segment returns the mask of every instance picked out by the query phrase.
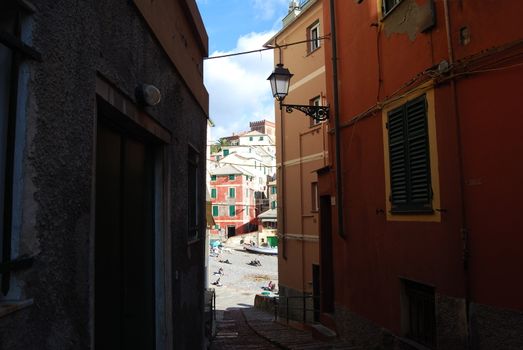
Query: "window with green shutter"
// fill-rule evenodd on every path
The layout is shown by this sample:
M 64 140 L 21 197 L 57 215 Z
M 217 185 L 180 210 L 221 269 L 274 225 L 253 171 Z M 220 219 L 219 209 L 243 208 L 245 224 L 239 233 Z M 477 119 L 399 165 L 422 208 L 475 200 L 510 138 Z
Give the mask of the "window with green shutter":
M 212 190 L 211 188 L 211 198 L 217 198 L 217 190 L 213 188 Z
M 211 181 L 216 181 L 217 178 L 216 175 L 211 175 Z
M 229 197 L 231 198 L 235 198 L 235 188 L 229 188 Z
M 223 152 L 224 157 L 229 155 L 229 150 L 228 149 L 224 149 Z
M 235 216 L 236 212 L 235 207 L 235 205 L 230 205 L 229 208 L 229 216 Z
M 271 204 L 271 209 L 275 209 L 276 207 L 276 201 L 272 201 Z
M 215 217 L 219 216 L 219 210 L 218 206 L 212 206 L 212 216 Z
M 229 175 L 228 179 L 229 177 L 229 180 L 234 180 L 235 179 L 235 175 L 233 174 L 234 175 Z
M 391 212 L 396 214 L 407 213 L 432 213 L 432 196 L 427 115 L 427 104 L 425 94 L 415 99 L 401 106 L 388 112 L 388 120 L 387 124 L 389 145 L 390 179 L 391 193 L 389 199 L 391 203 Z

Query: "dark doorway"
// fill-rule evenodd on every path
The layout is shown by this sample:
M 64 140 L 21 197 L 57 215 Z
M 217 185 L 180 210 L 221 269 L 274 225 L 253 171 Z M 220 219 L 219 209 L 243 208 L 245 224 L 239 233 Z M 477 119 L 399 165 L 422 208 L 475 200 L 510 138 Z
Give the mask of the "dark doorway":
M 333 252 L 332 246 L 331 203 L 330 196 L 320 196 L 320 233 L 321 237 L 320 242 L 320 270 L 321 292 L 320 296 L 321 304 L 321 311 L 327 313 L 332 313 L 334 310 L 334 293 L 333 270 L 333 262 L 332 258 Z
M 313 296 L 314 321 L 317 322 L 319 321 L 320 311 L 320 266 L 316 264 L 312 264 L 312 276 L 313 282 L 312 280 Z
M 236 230 L 235 226 L 228 226 L 227 229 L 227 237 L 229 238 L 235 236 L 236 234 L 235 235 Z
M 154 254 L 153 199 L 154 179 L 153 148 L 147 143 L 99 120 L 97 133 L 96 195 L 95 271 L 95 348 L 100 349 L 155 349 Z

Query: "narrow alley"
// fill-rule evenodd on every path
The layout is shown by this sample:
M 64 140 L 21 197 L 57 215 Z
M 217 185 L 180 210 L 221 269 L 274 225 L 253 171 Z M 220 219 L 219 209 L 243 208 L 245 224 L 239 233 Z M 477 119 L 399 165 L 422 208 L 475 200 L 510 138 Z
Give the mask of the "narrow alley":
M 248 308 L 238 308 L 225 311 L 223 318 L 217 325 L 217 334 L 211 345 L 210 350 L 259 349 L 325 350 L 329 349 L 350 350 L 363 349 L 360 347 L 351 346 L 338 340 L 331 342 L 327 342 L 316 339 L 315 340 L 310 332 L 293 328 L 279 322 L 274 322 L 274 316 L 267 312 L 261 311 L 253 307 Z
M 264 292 L 264 286 L 271 282 L 278 283 L 277 276 L 277 257 L 268 255 L 247 253 L 240 244 L 230 244 L 219 249 L 220 254 L 210 254 L 208 278 L 210 283 L 214 288 L 216 298 L 215 329 L 210 350 L 250 349 L 364 349 L 360 347 L 352 347 L 335 337 L 316 339 L 312 334 L 312 326 L 304 326 L 297 322 L 287 324 L 285 318 L 280 318 L 276 321 L 272 306 L 263 310 L 255 305 L 256 296 L 263 298 L 262 293 L 268 294 L 270 299 L 278 296 L 276 289 L 273 293 Z M 255 259 L 260 262 L 260 266 L 253 266 L 248 263 Z

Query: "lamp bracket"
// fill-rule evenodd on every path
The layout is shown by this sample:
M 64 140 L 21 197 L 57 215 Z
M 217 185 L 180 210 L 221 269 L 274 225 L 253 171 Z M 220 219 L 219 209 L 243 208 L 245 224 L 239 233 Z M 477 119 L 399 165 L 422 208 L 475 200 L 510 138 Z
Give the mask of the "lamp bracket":
M 280 102 L 280 108 L 281 110 L 284 106 L 287 113 L 291 113 L 295 110 L 298 110 L 315 120 L 319 122 L 329 119 L 329 106 L 300 105 L 296 105 L 284 104 Z

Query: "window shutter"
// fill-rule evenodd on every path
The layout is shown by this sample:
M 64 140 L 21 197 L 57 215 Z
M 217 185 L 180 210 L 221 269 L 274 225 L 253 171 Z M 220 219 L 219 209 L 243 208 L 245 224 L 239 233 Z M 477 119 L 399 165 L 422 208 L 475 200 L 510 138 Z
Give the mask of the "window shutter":
M 407 147 L 410 175 L 410 196 L 409 201 L 415 205 L 426 205 L 431 203 L 431 187 L 429 155 L 428 133 L 426 111 L 426 104 L 425 95 L 407 103 L 406 107 L 408 140 Z
M 236 212 L 235 211 L 235 207 L 236 206 L 233 205 L 229 206 L 229 216 L 235 216 Z
M 218 206 L 212 206 L 212 215 L 215 217 L 219 216 Z
M 215 189 L 211 189 L 211 198 L 216 198 L 217 196 L 217 190 Z
M 390 199 L 393 207 L 407 204 L 408 180 L 407 176 L 405 148 L 405 124 L 404 126 L 405 107 L 403 106 L 388 112 L 388 119 L 389 152 L 390 166 L 391 195 Z
M 392 205 L 392 212 L 400 213 L 405 212 L 432 212 L 431 202 L 432 200 L 430 170 L 430 162 L 426 99 L 423 95 L 389 112 L 387 125 L 388 131 L 391 193 L 389 199 Z

